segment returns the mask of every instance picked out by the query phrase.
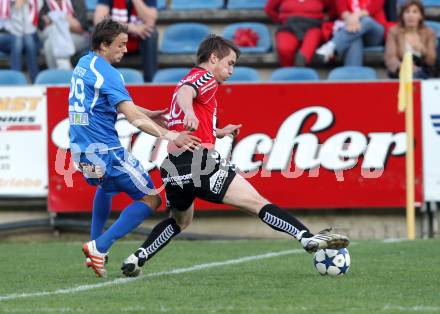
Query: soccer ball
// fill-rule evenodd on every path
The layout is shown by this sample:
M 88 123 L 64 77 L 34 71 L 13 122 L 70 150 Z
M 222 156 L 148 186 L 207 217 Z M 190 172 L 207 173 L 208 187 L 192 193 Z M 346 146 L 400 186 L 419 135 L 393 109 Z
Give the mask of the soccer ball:
M 339 250 L 329 249 L 321 249 L 317 251 L 314 255 L 314 265 L 318 272 L 322 275 L 337 276 L 346 274 L 350 266 L 350 256 L 348 250 L 345 248 Z

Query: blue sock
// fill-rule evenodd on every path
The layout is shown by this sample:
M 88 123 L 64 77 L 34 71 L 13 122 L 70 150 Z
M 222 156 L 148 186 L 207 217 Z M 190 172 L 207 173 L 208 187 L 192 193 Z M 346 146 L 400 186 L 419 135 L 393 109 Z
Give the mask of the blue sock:
M 152 210 L 149 206 L 144 203 L 139 201 L 135 201 L 130 205 L 122 211 L 118 219 L 114 222 L 112 226 L 104 232 L 101 236 L 96 239 L 96 247 L 99 252 L 103 253 L 107 252 L 114 242 L 127 234 L 132 231 L 148 217 L 152 215 Z
M 111 208 L 112 198 L 111 194 L 107 194 L 105 191 L 100 188 L 97 188 L 94 198 L 92 218 L 91 231 L 91 240 L 94 240 L 100 236 L 103 232 L 104 227 L 108 219 L 111 212 Z

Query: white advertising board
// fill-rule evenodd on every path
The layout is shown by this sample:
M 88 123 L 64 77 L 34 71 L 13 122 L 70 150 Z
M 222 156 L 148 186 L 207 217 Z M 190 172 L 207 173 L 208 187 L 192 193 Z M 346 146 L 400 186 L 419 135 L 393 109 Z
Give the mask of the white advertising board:
M 440 201 L 440 80 L 430 80 L 422 82 L 422 119 L 423 141 L 423 167 L 424 189 L 425 201 Z
M 45 87 L 27 86 L 23 87 L 0 87 L 0 197 L 47 197 L 47 187 L 48 183 L 47 172 L 47 120 Z

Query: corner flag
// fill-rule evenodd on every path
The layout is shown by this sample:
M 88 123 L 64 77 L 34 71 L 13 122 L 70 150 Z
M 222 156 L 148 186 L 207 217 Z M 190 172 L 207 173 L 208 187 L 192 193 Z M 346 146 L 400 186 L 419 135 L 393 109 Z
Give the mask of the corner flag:
M 414 175 L 414 138 L 413 115 L 413 60 L 411 52 L 407 51 L 404 55 L 403 61 L 401 65 L 399 76 L 398 110 L 401 112 L 405 111 L 405 121 L 407 140 L 406 169 L 406 210 L 407 232 L 407 238 L 411 240 L 415 239 L 415 215 L 414 198 L 415 200 L 414 191 L 415 184 Z

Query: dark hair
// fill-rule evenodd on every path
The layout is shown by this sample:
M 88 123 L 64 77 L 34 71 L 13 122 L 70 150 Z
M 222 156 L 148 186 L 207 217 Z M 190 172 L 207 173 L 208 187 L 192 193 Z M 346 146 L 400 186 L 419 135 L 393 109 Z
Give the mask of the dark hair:
M 108 18 L 106 18 L 100 22 L 96 25 L 92 34 L 91 44 L 92 46 L 92 50 L 99 50 L 102 42 L 106 44 L 106 45 L 110 45 L 119 34 L 123 33 L 128 34 L 128 27 L 121 24 Z
M 425 13 L 424 7 L 423 6 L 420 0 L 408 0 L 401 6 L 398 19 L 399 25 L 399 26 L 404 27 L 405 27 L 403 19 L 404 12 L 409 9 L 413 5 L 417 7 L 421 13 L 422 18 L 418 26 L 420 28 L 424 27 Z
M 213 52 L 219 59 L 223 59 L 224 57 L 228 56 L 231 50 L 235 52 L 237 59 L 240 55 L 240 50 L 233 42 L 215 34 L 211 34 L 204 39 L 199 46 L 197 53 L 197 64 L 201 64 L 207 61 Z

